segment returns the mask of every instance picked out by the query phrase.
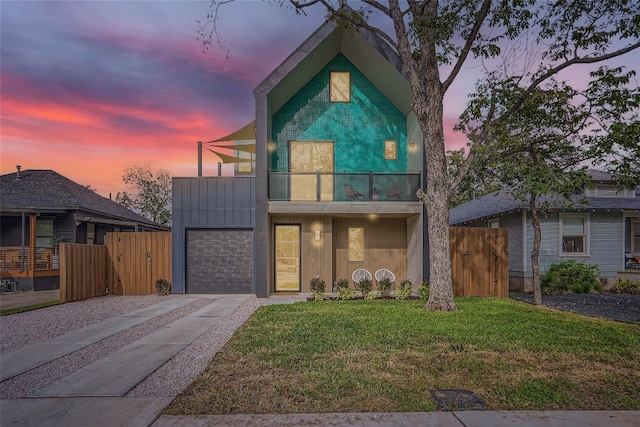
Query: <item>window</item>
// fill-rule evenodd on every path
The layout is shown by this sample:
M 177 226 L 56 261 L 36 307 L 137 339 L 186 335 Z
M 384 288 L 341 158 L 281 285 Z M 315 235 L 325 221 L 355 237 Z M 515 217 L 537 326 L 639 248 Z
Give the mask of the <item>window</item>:
M 599 184 L 591 188 L 585 190 L 586 196 L 591 197 L 614 197 L 618 198 L 635 197 L 635 190 L 627 189 L 618 190 L 615 186 L 603 184 Z
M 348 261 L 364 261 L 364 227 L 348 227 Z
M 54 224 L 52 219 L 37 219 L 36 224 L 36 247 L 51 247 L 51 240 L 54 235 Z
M 396 158 L 396 141 L 394 140 L 386 140 L 384 143 L 384 156 L 385 160 L 395 160 Z
M 330 74 L 330 102 L 351 102 L 350 77 L 350 72 L 345 72 L 331 71 Z
M 561 244 L 560 253 L 564 255 L 588 255 L 589 249 L 589 216 L 586 214 L 560 214 L 560 228 Z
M 488 227 L 491 228 L 499 228 L 500 226 L 500 220 L 499 218 L 495 218 L 488 221 Z
M 639 253 L 640 253 L 640 219 L 637 219 L 632 221 L 632 247 L 631 249 L 634 254 Z

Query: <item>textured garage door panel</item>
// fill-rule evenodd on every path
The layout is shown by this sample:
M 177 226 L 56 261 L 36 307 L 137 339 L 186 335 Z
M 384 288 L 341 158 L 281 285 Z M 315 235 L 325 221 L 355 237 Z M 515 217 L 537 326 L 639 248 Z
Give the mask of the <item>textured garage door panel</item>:
M 191 294 L 228 293 L 253 293 L 253 270 L 254 266 L 253 253 L 253 230 L 187 230 L 187 251 L 186 292 Z

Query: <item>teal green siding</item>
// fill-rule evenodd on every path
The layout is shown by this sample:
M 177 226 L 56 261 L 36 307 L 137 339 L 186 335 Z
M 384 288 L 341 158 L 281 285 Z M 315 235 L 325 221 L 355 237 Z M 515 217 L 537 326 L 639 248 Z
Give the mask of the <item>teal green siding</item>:
M 333 59 L 272 117 L 272 139 L 276 144 L 275 150 L 271 152 L 270 167 L 272 171 L 288 171 L 288 141 L 334 141 L 335 172 L 372 171 L 402 172 L 407 170 L 407 134 L 406 118 L 341 52 Z M 349 71 L 351 75 L 351 103 L 329 103 L 329 77 L 331 71 Z M 384 140 L 396 140 L 396 160 L 384 160 Z

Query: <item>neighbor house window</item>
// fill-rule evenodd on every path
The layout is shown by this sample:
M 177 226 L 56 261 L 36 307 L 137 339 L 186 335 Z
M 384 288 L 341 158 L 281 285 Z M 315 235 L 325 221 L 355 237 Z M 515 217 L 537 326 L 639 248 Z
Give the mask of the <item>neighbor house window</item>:
M 51 247 L 51 240 L 54 235 L 54 221 L 51 219 L 36 219 L 36 247 Z
M 330 74 L 330 102 L 351 102 L 351 95 L 350 72 L 345 72 L 331 71 Z
M 640 219 L 636 220 L 632 220 L 632 252 L 635 254 L 640 253 Z
M 348 261 L 364 261 L 364 227 L 348 227 Z
M 588 214 L 560 214 L 561 254 L 568 255 L 588 255 L 589 239 L 589 218 Z

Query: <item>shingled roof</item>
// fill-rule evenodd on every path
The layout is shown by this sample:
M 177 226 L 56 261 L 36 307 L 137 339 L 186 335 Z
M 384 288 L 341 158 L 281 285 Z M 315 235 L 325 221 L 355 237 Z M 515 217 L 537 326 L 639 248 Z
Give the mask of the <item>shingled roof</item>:
M 458 225 L 480 219 L 493 217 L 528 207 L 525 202 L 516 199 L 510 194 L 509 189 L 503 189 L 452 208 L 450 212 L 450 225 Z M 573 199 L 574 209 L 587 210 L 640 210 L 640 199 L 636 194 L 636 197 L 586 197 L 587 203 L 582 205 L 581 200 L 585 197 L 577 194 Z M 592 176 L 594 182 L 610 182 L 612 179 L 610 175 L 604 172 L 591 170 L 587 172 Z M 551 209 L 567 209 L 566 203 L 547 197 Z
M 27 170 L 16 173 L 7 174 L 0 176 L 0 209 L 1 213 L 20 212 L 62 212 L 80 210 L 109 219 L 127 221 L 147 226 L 156 229 L 168 229 L 126 208 L 112 200 L 108 199 L 52 170 Z

